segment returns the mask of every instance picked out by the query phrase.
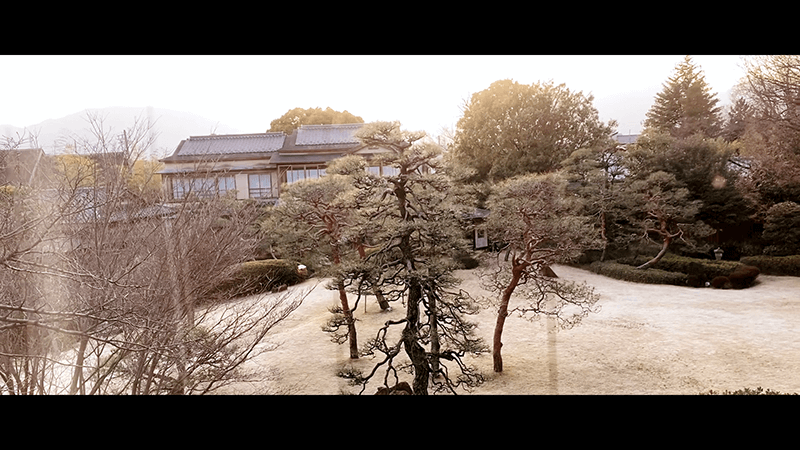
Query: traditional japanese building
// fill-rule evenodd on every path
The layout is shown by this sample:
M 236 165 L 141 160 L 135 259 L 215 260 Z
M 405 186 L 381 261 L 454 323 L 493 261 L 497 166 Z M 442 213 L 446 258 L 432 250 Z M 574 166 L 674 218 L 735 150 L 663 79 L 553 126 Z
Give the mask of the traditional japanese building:
M 193 136 L 181 142 L 172 155 L 161 160 L 165 166 L 160 172 L 169 200 L 178 201 L 190 198 L 235 194 L 236 199 L 256 199 L 273 202 L 280 197 L 280 184 L 324 176 L 327 162 L 353 153 L 367 157 L 387 150 L 376 148 L 366 148 L 353 134 L 364 124 L 343 124 L 338 125 L 304 125 L 287 135 L 282 132 L 226 135 Z M 370 167 L 376 173 L 389 174 L 393 170 L 388 167 Z

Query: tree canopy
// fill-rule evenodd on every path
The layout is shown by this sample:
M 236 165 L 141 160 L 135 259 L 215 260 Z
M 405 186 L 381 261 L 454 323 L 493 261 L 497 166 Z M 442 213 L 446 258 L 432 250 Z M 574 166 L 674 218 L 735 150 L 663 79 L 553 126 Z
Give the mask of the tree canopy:
M 490 179 L 496 181 L 527 173 L 543 173 L 557 169 L 560 163 L 577 149 L 594 145 L 612 135 L 615 122 L 606 124 L 600 121 L 597 111 L 592 104 L 593 96 L 571 91 L 563 84 L 556 85 L 552 82 L 527 85 L 510 80 L 501 80 L 493 83 L 486 89 L 474 94 L 465 106 L 462 118 L 458 121 L 452 157 L 454 161 L 474 170 L 473 181 Z
M 753 109 L 744 97 L 738 97 L 728 110 L 727 119 L 721 135 L 727 142 L 732 142 L 743 137 L 747 127 L 748 122 L 752 120 L 753 113 Z
M 397 169 L 395 175 L 381 176 L 364 170 L 365 162 L 358 154 L 346 157 L 329 169 L 327 176 L 334 173 L 351 176 L 359 198 L 364 200 L 357 213 L 374 226 L 367 237 L 372 243 L 372 252 L 344 278 L 347 284 L 372 284 L 382 290 L 391 301 L 401 300 L 407 311 L 404 320 L 386 322 L 375 339 L 369 341 L 365 354 L 383 353 L 384 359 L 365 377 L 358 380 L 365 384 L 383 365 L 385 384 L 405 362 L 394 360 L 403 349 L 410 362 L 408 367 L 414 374 L 412 389 L 414 395 L 426 395 L 430 386 L 435 391 L 454 391 L 457 386 L 475 386 L 483 378 L 460 360 L 467 353 L 478 353 L 485 350 L 481 339 L 474 335 L 474 325 L 466 321 L 466 315 L 477 312 L 477 308 L 467 293 L 453 288 L 458 284 L 452 272 L 457 268 L 454 258 L 465 246 L 462 230 L 459 225 L 458 206 L 451 197 L 450 182 L 441 169 L 441 147 L 425 140 L 425 132 L 402 131 L 398 122 L 374 122 L 366 125 L 355 134 L 363 144 L 387 149 L 380 159 L 380 164 Z M 451 362 L 459 366 L 461 374 L 454 379 L 446 366 Z M 388 329 L 403 325 L 401 333 L 388 333 Z M 364 272 L 380 275 L 363 277 Z
M 745 59 L 745 75 L 735 89 L 737 100 L 729 115 L 729 133 L 725 139 L 736 139 L 739 157 L 736 162 L 742 174 L 737 181 L 737 189 L 749 200 L 756 210 L 756 220 L 763 222 L 770 207 L 781 202 L 800 202 L 800 55 L 768 55 Z
M 288 111 L 281 117 L 272 121 L 268 132 L 282 132 L 289 134 L 302 125 L 346 124 L 347 123 L 364 123 L 363 119 L 348 112 L 347 110 L 340 112 L 327 107 L 324 110 L 318 107 L 305 109 L 297 107 Z
M 800 55 L 770 55 L 746 60 L 746 74 L 737 89 L 754 109 L 759 128 L 772 137 L 772 145 L 785 152 L 800 156 Z
M 656 95 L 654 103 L 646 115 L 645 126 L 662 130 L 667 132 L 674 137 L 683 138 L 698 133 L 711 137 L 716 137 L 721 131 L 720 107 L 717 106 L 718 100 L 705 80 L 702 70 L 694 63 L 690 57 L 686 56 L 684 60 L 676 66 L 674 73 L 663 86 L 663 90 Z
M 503 328 L 507 316 L 515 310 L 522 314 L 545 315 L 555 317 L 561 326 L 570 327 L 576 324 L 591 311 L 598 298 L 593 294 L 592 289 L 558 281 L 542 274 L 551 264 L 562 263 L 577 258 L 583 249 L 594 244 L 594 233 L 588 217 L 576 215 L 580 211 L 578 198 L 565 193 L 566 180 L 555 174 L 529 174 L 508 179 L 498 183 L 489 199 L 489 206 L 492 211 L 487 224 L 490 236 L 497 242 L 505 242 L 507 246 L 510 264 L 500 264 L 482 277 L 487 287 L 500 295 L 497 320 L 493 340 L 493 366 L 495 372 L 503 372 L 503 362 L 501 353 Z M 516 293 L 522 304 L 510 309 L 510 299 Z

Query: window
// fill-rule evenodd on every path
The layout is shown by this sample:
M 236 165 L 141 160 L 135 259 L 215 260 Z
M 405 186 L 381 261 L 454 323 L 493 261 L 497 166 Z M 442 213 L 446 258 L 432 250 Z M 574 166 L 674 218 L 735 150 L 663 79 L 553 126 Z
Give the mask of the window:
M 233 176 L 222 176 L 217 178 L 213 177 L 201 178 L 197 177 L 175 178 L 172 179 L 172 198 L 176 200 L 184 199 L 191 194 L 199 198 L 207 198 L 221 195 L 225 195 L 230 191 L 235 190 L 235 180 Z
M 313 165 L 309 166 L 292 166 L 288 167 L 285 173 L 285 183 L 292 183 L 307 178 L 313 179 L 314 178 L 320 178 L 326 174 L 325 165 Z
M 186 179 L 174 178 L 172 181 L 172 198 L 177 200 L 185 198 L 189 191 L 189 187 Z
M 265 174 L 252 174 L 248 175 L 249 185 L 249 198 L 271 198 L 276 196 L 273 194 L 271 184 L 271 174 L 267 173 Z
M 370 173 L 381 176 L 395 176 L 399 174 L 399 169 L 395 167 L 391 166 L 369 166 L 367 169 Z
M 217 194 L 225 196 L 227 193 L 236 189 L 234 176 L 225 176 L 217 178 Z
M 292 183 L 300 180 L 305 179 L 305 169 L 290 169 L 286 171 L 287 183 Z

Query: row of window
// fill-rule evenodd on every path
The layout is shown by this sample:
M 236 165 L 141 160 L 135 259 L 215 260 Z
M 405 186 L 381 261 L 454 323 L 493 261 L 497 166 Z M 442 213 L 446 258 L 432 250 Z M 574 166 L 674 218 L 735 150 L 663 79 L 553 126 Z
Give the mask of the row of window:
M 292 183 L 307 178 L 312 179 L 322 177 L 326 173 L 324 165 L 314 165 L 310 166 L 292 166 L 287 169 L 285 173 L 285 183 Z
M 172 195 L 174 199 L 183 199 L 191 195 L 201 198 L 206 198 L 224 195 L 230 191 L 235 190 L 235 180 L 233 176 L 222 176 L 213 178 L 199 178 L 195 177 L 177 178 L 172 178 Z
M 184 177 L 171 179 L 172 191 L 172 197 L 177 200 L 184 199 L 191 195 L 201 198 L 207 198 L 217 196 L 223 196 L 236 189 L 234 176 L 230 175 L 213 177 Z M 249 198 L 278 198 L 277 190 L 273 185 L 272 174 L 268 173 L 248 174 L 248 184 Z M 318 165 L 300 167 L 294 166 L 287 169 L 282 177 L 282 182 L 291 183 L 304 179 L 312 179 L 321 177 L 325 175 L 325 166 Z M 390 176 L 397 175 L 400 171 L 396 168 L 388 166 L 379 167 L 374 166 L 368 168 L 368 171 L 377 175 Z

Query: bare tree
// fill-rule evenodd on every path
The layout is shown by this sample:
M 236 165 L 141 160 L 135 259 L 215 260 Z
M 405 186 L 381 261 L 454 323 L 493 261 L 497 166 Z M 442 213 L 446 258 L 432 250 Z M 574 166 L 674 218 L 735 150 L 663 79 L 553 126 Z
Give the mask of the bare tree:
M 78 170 L 60 172 L 49 189 L 4 198 L 3 247 L 0 276 L 5 282 L 0 289 L 0 378 L 3 392 L 15 394 L 54 393 L 91 394 L 207 393 L 241 378 L 243 364 L 259 351 L 259 343 L 269 330 L 298 306 L 303 296 L 279 295 L 232 301 L 240 292 L 217 288 L 235 272 L 236 265 L 250 256 L 257 240 L 251 231 L 258 212 L 254 206 L 219 197 L 167 206 L 131 195 L 128 165 L 147 149 L 136 147 L 150 134 L 145 127 L 125 130 L 121 136 L 110 136 L 95 121 L 96 139 L 83 141 L 79 147 L 94 163 L 80 166 Z
M 763 135 L 780 151 L 800 155 L 800 55 L 768 55 L 751 58 L 745 61 L 746 75 L 737 87 L 738 92 L 746 99 L 754 111 L 753 119 L 757 120 L 759 133 Z

